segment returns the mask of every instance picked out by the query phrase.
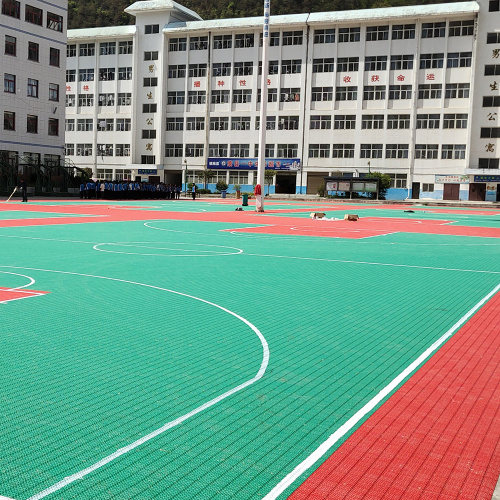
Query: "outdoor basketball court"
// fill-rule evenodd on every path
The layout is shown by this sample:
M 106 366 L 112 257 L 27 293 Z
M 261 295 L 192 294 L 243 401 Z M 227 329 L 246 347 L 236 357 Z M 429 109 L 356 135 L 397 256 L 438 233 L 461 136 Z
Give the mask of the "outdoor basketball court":
M 0 409 L 0 497 L 17 500 L 174 499 L 288 499 L 491 499 L 500 470 L 500 210 L 284 201 L 267 202 L 265 214 L 256 214 L 251 206 L 235 212 L 239 199 L 121 201 L 35 200 L 0 203 Z M 311 220 L 310 212 L 325 212 L 329 220 Z M 342 220 L 346 212 L 360 215 L 358 222 Z

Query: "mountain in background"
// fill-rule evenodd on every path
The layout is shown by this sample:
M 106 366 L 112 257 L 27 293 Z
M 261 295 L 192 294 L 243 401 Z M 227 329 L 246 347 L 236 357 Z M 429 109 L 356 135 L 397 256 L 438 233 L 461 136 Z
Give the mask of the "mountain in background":
M 127 0 L 108 0 L 104 1 L 90 0 L 69 0 L 68 4 L 69 12 L 69 28 L 73 29 L 134 24 L 134 18 L 125 13 L 124 9 L 135 2 Z M 442 0 L 417 2 L 400 0 L 314 0 L 271 0 L 271 14 L 276 15 L 335 11 L 387 7 L 444 3 Z M 250 17 L 263 15 L 263 1 L 257 0 L 187 0 L 179 3 L 199 14 L 204 19 L 217 19 Z

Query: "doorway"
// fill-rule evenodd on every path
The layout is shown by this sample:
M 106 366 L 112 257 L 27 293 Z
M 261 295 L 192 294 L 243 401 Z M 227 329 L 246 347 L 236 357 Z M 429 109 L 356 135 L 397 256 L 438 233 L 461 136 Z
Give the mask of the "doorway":
M 486 184 L 482 183 L 471 183 L 469 186 L 469 201 L 485 201 L 486 189 Z
M 278 194 L 296 194 L 296 174 L 276 174 L 276 178 L 275 193 Z
M 412 182 L 412 199 L 419 199 L 420 191 L 420 183 L 418 182 Z
M 443 195 L 443 200 L 459 200 L 460 186 L 460 184 L 444 184 Z

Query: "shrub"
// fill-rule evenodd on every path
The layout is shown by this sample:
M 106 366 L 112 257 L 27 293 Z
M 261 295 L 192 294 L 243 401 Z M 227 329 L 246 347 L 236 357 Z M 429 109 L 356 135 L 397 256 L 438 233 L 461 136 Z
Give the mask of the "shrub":
M 216 188 L 217 192 L 218 192 L 229 189 L 228 188 L 228 184 L 226 182 L 222 181 L 218 181 L 216 185 Z

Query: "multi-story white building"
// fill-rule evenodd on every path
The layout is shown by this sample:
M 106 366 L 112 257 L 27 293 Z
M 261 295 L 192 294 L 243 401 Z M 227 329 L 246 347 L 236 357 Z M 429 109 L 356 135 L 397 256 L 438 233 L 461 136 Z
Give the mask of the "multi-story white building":
M 5 176 L 11 167 L 19 170 L 20 174 L 26 176 L 32 169 L 27 165 L 57 165 L 64 157 L 64 113 L 67 7 L 67 0 L 54 0 L 47 2 L 40 0 L 1 0 L 0 27 L 0 39 L 3 46 L 0 67 L 0 72 L 4 81 L 4 88 L 0 96 L 0 112 L 3 117 L 3 126 L 0 133 L 0 175 Z
M 373 170 L 389 174 L 394 182 L 388 198 L 500 199 L 499 141 L 500 71 L 500 21 L 499 0 L 270 17 L 267 89 L 266 164 L 276 170 L 276 192 L 315 193 L 325 175 L 366 176 Z M 262 43 L 262 18 L 229 19 L 204 21 L 195 13 L 170 0 L 136 1 L 125 10 L 136 17 L 136 25 L 68 31 L 66 86 L 66 153 L 79 167 L 91 167 L 99 178 L 145 177 L 173 183 L 198 179 L 198 172 L 208 168 L 216 173 L 212 183 L 220 179 L 249 191 L 256 178 L 255 164 L 258 153 Z

